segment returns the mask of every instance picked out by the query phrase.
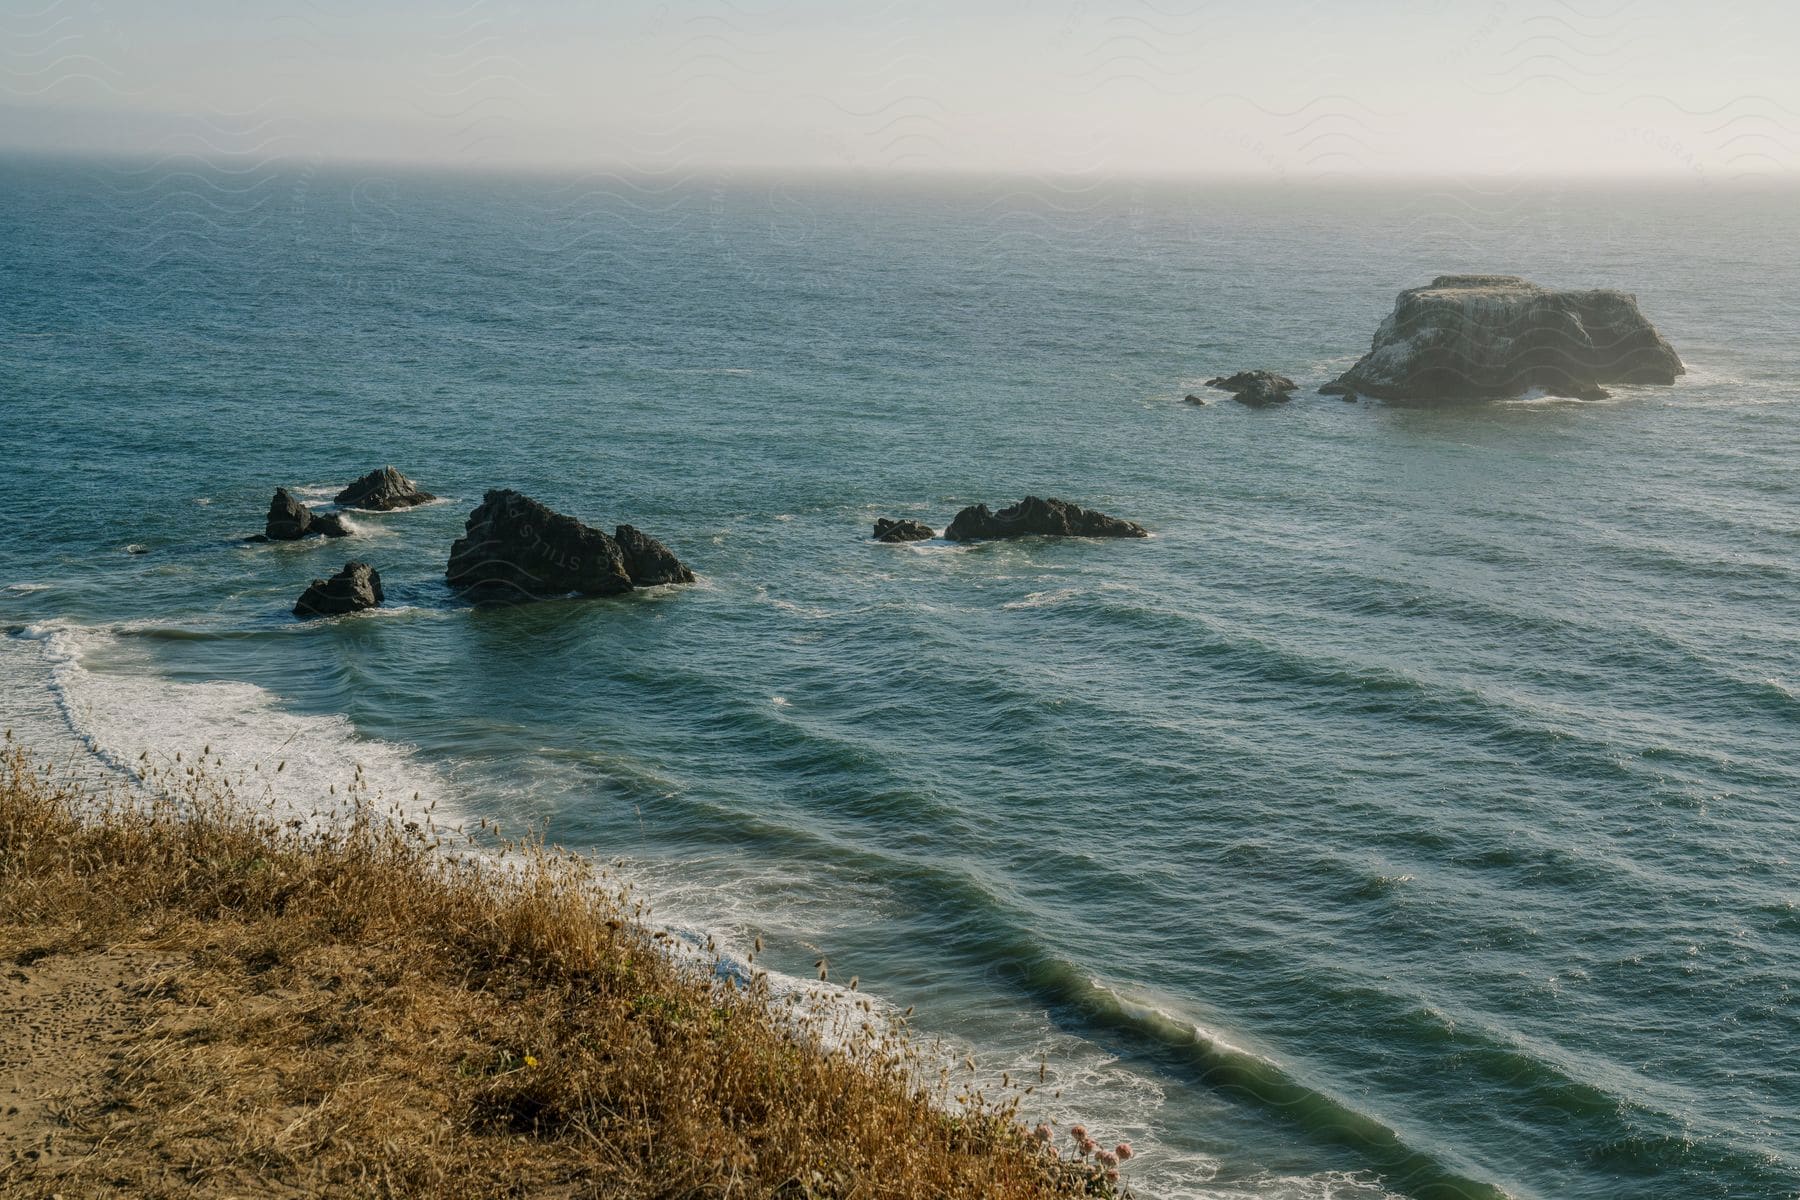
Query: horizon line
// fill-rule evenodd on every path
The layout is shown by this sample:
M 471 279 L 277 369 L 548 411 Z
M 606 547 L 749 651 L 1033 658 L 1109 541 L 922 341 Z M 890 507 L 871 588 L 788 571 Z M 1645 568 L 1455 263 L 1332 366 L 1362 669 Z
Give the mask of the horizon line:
M 0 144 L 0 160 L 44 160 L 67 163 L 98 162 L 154 167 L 183 161 L 213 169 L 237 167 L 242 174 L 264 169 L 380 169 L 412 174 L 447 174 L 492 177 L 613 177 L 638 180 L 719 182 L 723 178 L 849 182 L 994 182 L 1257 185 L 1294 188 L 1423 184 L 1475 186 L 1553 185 L 1629 185 L 1700 189 L 1751 189 L 1800 185 L 1800 170 L 1717 178 L 1681 168 L 1658 172 L 1539 170 L 1535 171 L 1437 172 L 1413 170 L 1305 173 L 1155 169 L 1137 166 L 1115 168 L 977 167 L 959 165 L 869 166 L 794 162 L 749 164 L 702 160 L 661 168 L 617 160 L 572 161 L 552 160 L 510 162 L 386 157 L 374 155 L 329 155 L 302 152 L 249 155 L 186 149 L 132 151 L 107 148 Z

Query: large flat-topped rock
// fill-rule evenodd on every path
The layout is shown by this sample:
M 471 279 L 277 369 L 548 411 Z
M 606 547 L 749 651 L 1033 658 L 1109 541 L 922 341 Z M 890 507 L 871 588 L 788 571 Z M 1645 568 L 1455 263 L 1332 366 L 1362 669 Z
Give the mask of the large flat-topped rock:
M 1412 290 L 1416 292 L 1446 290 L 1528 289 L 1535 291 L 1546 290 L 1518 276 L 1491 274 L 1469 274 L 1465 275 L 1439 275 L 1426 287 Z
M 1590 398 L 1604 395 L 1602 383 L 1669 384 L 1685 370 L 1677 354 L 1639 310 L 1634 295 L 1611 289 L 1562 290 L 1543 287 L 1512 275 L 1443 275 L 1426 286 L 1403 291 L 1374 337 L 1370 352 L 1336 380 L 1320 390 L 1328 395 L 1353 392 L 1386 399 L 1507 398 L 1538 388 L 1551 394 Z

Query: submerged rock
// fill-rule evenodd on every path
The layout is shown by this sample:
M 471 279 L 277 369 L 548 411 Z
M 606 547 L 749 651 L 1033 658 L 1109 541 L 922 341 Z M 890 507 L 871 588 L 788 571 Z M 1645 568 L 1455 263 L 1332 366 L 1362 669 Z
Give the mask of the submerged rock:
M 250 536 L 249 541 L 277 541 L 298 540 L 307 536 L 320 535 L 330 537 L 346 537 L 351 532 L 340 515 L 334 513 L 316 514 L 284 488 L 278 487 L 272 499 L 263 534 Z
M 337 615 L 377 607 L 384 599 L 379 573 L 367 563 L 352 560 L 336 575 L 328 579 L 315 579 L 297 601 L 293 610 L 295 615 L 304 618 Z
M 484 600 L 521 600 L 566 594 L 611 595 L 654 584 L 693 582 L 694 575 L 661 543 L 630 526 L 619 525 L 616 538 L 552 510 L 512 489 L 490 490 L 468 518 L 464 536 L 454 543 L 446 571 L 447 582 Z
M 339 492 L 335 498 L 336 503 L 372 511 L 386 511 L 419 505 L 436 499 L 434 495 L 419 489 L 412 480 L 390 465 L 366 474 Z
M 1145 537 L 1149 535 L 1142 525 L 1091 510 L 1054 498 L 1045 499 L 1030 496 L 1011 506 L 992 513 L 984 503 L 970 506 L 960 511 L 942 536 L 949 540 L 965 541 L 1032 536 L 1120 537 Z
M 1320 390 L 1325 394 L 1361 393 L 1383 399 L 1469 399 L 1513 397 L 1535 388 L 1557 395 L 1600 399 L 1605 383 L 1669 384 L 1686 371 L 1676 353 L 1639 310 L 1634 296 L 1610 289 L 1560 290 L 1541 287 L 1513 275 L 1449 275 L 1437 277 L 1430 285 L 1401 292 L 1392 311 L 1374 335 L 1370 351 L 1341 376 Z
M 1198 406 L 1205 406 L 1208 402 L 1199 395 L 1192 393 L 1188 393 L 1184 398 L 1185 403 Z
M 921 522 L 911 519 L 894 520 L 886 518 L 880 518 L 875 521 L 873 529 L 873 540 L 885 543 L 900 543 L 932 539 L 937 533 L 930 527 Z
M 614 538 L 622 553 L 626 568 L 634 586 L 640 587 L 695 582 L 695 576 L 663 543 L 628 524 L 622 524 L 616 527 Z
M 1207 386 L 1230 392 L 1241 403 L 1251 407 L 1262 407 L 1288 401 L 1297 385 L 1292 379 L 1266 370 L 1239 371 L 1228 377 L 1216 377 L 1207 381 Z

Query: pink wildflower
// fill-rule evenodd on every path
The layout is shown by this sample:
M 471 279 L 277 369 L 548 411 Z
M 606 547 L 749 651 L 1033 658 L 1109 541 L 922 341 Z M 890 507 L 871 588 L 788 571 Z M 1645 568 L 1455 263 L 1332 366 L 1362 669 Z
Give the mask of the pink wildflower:
M 1110 1182 L 1117 1183 L 1120 1177 L 1119 1171 L 1115 1168 L 1105 1171 L 1105 1178 Z
M 1083 1124 L 1077 1124 L 1071 1127 L 1070 1132 L 1071 1137 L 1078 1142 L 1086 1141 L 1089 1132 Z
M 1034 1135 L 1038 1140 L 1046 1143 L 1051 1141 L 1053 1137 L 1053 1132 L 1048 1124 L 1039 1124 L 1034 1131 Z
M 1102 1167 L 1112 1168 L 1118 1166 L 1118 1158 L 1112 1151 L 1100 1150 L 1096 1155 L 1096 1160 Z
M 1133 1156 L 1134 1152 L 1130 1144 L 1125 1142 L 1120 1142 L 1115 1149 L 1115 1153 L 1120 1162 L 1128 1161 Z

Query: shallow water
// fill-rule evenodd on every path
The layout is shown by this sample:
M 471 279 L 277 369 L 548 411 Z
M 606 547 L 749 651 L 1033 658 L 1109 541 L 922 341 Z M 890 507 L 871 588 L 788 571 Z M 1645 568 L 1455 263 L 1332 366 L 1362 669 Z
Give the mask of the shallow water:
M 0 588 L 5 719 L 36 744 L 115 763 L 209 745 L 235 765 L 282 763 L 286 798 L 303 805 L 361 764 L 387 794 L 522 826 L 625 865 L 667 922 L 741 946 L 765 936 L 771 964 L 804 975 L 818 956 L 977 1055 L 984 1073 L 1034 1071 L 1044 1055 L 1062 1092 L 1043 1111 L 1139 1144 L 1132 1177 L 1151 1196 L 1780 1197 L 1800 1191 L 1800 912 L 1795 378 L 1800 256 L 1792 193 L 1426 186 L 1375 188 L 521 178 L 16 160 L 0 165 L 0 397 L 7 430 Z M 1632 290 L 1691 367 L 1675 388 L 1617 388 L 1613 400 L 1442 407 L 1348 404 L 1309 391 L 1356 357 L 1398 290 L 1446 272 L 1491 270 Z M 441 581 L 447 548 L 485 487 L 514 486 L 602 526 L 627 520 L 666 540 L 702 577 L 696 587 L 493 611 L 462 606 Z M 1149 541 L 880 546 L 866 540 L 877 515 L 946 523 L 962 504 L 1052 493 L 1145 523 Z M 390 461 L 446 500 L 411 512 L 356 515 L 348 542 L 247 546 L 277 482 L 316 499 Z M 304 625 L 287 612 L 301 588 L 354 554 L 382 570 L 385 611 Z M 1281 410 L 1179 402 L 1213 373 L 1266 365 L 1308 385 Z

